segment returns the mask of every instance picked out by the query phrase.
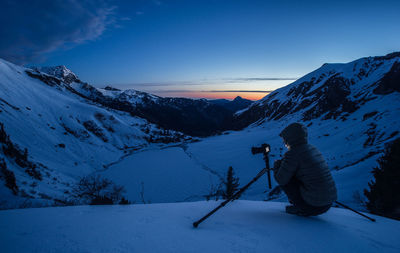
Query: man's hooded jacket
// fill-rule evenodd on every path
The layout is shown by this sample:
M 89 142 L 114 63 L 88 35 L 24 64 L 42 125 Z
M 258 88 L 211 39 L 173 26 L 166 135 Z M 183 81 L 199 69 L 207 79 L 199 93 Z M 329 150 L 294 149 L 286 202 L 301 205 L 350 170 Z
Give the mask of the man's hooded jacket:
M 286 185 L 294 176 L 300 183 L 300 192 L 304 200 L 309 204 L 315 206 L 322 206 L 332 204 L 337 198 L 337 190 L 333 179 L 327 164 L 321 153 L 313 146 L 307 143 L 307 131 L 306 127 L 299 123 L 292 123 L 282 131 L 280 135 L 286 143 L 290 145 L 290 149 L 285 154 L 278 168 L 274 168 L 275 172 L 274 175 L 277 182 L 281 185 Z

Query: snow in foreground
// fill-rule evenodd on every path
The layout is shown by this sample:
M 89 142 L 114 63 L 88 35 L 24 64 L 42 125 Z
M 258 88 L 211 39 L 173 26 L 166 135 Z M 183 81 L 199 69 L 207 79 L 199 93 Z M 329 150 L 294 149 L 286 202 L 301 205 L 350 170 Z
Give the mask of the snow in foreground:
M 85 206 L 46 208 L 0 211 L 0 243 L 3 252 L 174 252 L 343 252 L 400 252 L 400 243 L 398 236 L 400 229 L 400 222 L 376 216 L 378 222 L 374 223 L 347 210 L 335 208 L 318 217 L 308 218 L 289 215 L 284 212 L 285 203 L 246 201 L 236 201 L 223 208 L 207 220 L 196 229 L 192 227 L 192 223 L 218 205 L 216 201 L 142 205 L 117 206 Z

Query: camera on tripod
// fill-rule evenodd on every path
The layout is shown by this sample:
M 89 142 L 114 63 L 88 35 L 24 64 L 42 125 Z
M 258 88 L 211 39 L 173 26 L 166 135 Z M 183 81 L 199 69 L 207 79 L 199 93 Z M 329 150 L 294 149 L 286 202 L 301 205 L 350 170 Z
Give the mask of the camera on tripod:
M 252 146 L 251 151 L 253 155 L 261 153 L 266 154 L 268 154 L 270 151 L 270 145 L 265 143 L 263 144 L 259 147 L 253 147 Z
M 270 145 L 265 143 L 264 144 L 260 144 L 262 145 L 258 147 L 253 147 L 252 146 L 251 151 L 253 155 L 262 153 L 263 154 L 263 158 L 265 162 L 266 168 L 265 166 L 264 172 L 265 170 L 268 176 L 268 181 L 269 189 L 272 189 L 271 182 L 270 170 L 269 159 Z M 264 173 L 263 171 L 262 173 Z

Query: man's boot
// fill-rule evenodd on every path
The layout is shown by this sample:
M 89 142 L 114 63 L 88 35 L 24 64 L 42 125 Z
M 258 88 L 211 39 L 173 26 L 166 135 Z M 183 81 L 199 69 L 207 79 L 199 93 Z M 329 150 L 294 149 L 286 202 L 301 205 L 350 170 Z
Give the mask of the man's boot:
M 286 206 L 286 211 L 287 213 L 301 216 L 307 216 L 300 208 L 294 205 L 288 205 L 290 206 Z

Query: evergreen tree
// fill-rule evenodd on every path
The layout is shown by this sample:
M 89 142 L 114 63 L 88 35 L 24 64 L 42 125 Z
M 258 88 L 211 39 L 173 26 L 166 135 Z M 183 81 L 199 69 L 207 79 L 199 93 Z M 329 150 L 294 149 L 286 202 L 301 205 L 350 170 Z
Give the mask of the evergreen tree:
M 0 143 L 5 143 L 9 142 L 9 137 L 5 131 L 3 123 L 0 123 Z
M 7 169 L 7 165 L 4 159 L 5 158 L 0 158 L 0 171 L 3 176 L 5 180 L 5 185 L 12 191 L 14 195 L 18 195 L 17 194 L 19 190 L 17 185 L 15 176 L 13 172 Z
M 224 181 L 225 187 L 225 192 L 223 193 L 223 197 L 224 199 L 228 199 L 232 197 L 238 190 L 239 184 L 239 178 L 235 177 L 234 173 L 233 168 L 231 165 L 228 170 L 226 181 L 225 183 Z
M 364 193 L 368 199 L 367 207 L 372 213 L 400 220 L 400 144 L 400 138 L 398 138 L 386 149 L 384 154 L 378 161 L 379 166 L 373 169 L 374 181 L 368 183 L 370 190 L 364 190 Z

